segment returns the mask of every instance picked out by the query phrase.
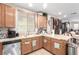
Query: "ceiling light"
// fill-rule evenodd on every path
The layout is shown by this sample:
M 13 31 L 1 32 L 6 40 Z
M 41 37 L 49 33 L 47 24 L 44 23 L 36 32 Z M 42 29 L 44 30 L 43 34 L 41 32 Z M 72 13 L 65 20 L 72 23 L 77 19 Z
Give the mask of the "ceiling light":
M 43 5 L 43 9 L 46 9 L 47 7 L 47 3 L 44 3 Z
M 58 14 L 61 15 L 63 13 L 59 12 Z
M 32 3 L 29 3 L 28 6 L 31 7 L 32 7 Z
M 64 17 L 67 17 L 67 15 L 64 15 Z

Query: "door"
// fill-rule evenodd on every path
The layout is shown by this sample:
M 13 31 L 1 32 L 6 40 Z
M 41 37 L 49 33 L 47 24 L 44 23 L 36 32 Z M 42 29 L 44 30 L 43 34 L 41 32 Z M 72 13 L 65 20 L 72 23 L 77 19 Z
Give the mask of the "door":
M 43 43 L 44 41 L 43 46 L 46 50 L 50 51 L 50 38 L 46 37 L 45 36 Z
M 21 46 L 22 55 L 25 54 L 32 52 L 32 43 L 31 39 L 22 39 Z
M 5 5 L 5 26 L 8 27 L 15 27 L 15 17 L 16 19 L 15 14 L 15 9 L 9 6 Z

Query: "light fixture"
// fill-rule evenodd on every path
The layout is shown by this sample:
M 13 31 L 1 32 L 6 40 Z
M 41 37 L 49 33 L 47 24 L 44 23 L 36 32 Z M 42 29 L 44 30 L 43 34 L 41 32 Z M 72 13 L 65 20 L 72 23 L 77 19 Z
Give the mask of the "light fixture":
M 31 7 L 32 7 L 32 3 L 29 3 L 28 6 Z
M 67 17 L 67 15 L 64 15 L 64 17 Z
M 43 9 L 46 9 L 47 7 L 47 3 L 44 3 L 43 5 Z
M 57 14 L 62 15 L 62 13 L 60 12 Z

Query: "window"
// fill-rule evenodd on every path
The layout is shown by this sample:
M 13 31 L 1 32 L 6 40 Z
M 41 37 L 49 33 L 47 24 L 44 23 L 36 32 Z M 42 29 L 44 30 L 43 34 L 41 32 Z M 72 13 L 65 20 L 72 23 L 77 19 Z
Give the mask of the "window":
M 34 33 L 35 31 L 35 15 L 33 14 L 26 13 L 22 11 L 19 11 L 18 9 L 18 13 L 17 26 L 17 30 L 20 34 L 25 35 L 29 35 Z
M 78 24 L 74 24 L 74 28 L 75 30 L 78 29 Z

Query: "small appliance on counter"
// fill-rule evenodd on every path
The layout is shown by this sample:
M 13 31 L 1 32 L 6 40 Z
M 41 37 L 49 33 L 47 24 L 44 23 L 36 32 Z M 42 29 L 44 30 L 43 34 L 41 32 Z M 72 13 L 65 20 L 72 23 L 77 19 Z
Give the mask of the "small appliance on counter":
M 7 38 L 11 38 L 16 37 L 16 32 L 17 31 L 8 29 L 8 34 Z
M 7 37 L 7 32 L 5 31 L 0 30 L 0 39 L 8 38 Z

